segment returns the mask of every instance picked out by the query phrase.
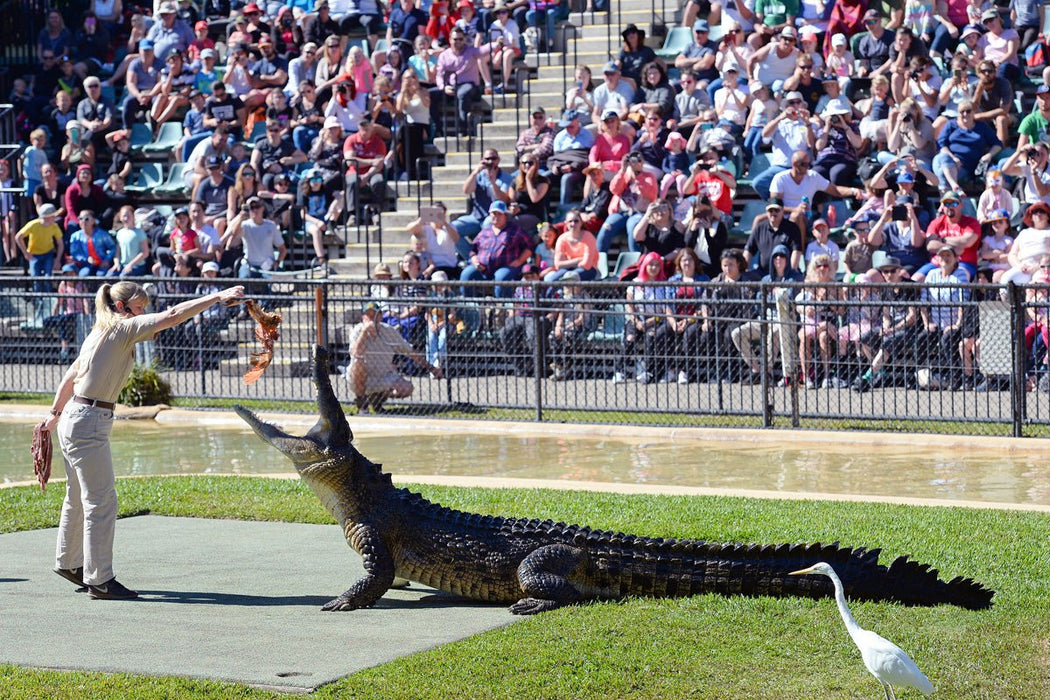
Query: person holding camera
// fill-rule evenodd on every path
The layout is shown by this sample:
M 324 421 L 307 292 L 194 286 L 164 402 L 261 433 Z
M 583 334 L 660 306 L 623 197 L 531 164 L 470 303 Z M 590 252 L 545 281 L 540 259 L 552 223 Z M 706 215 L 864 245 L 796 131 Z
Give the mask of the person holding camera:
M 610 182 L 610 191 L 613 196 L 608 217 L 597 235 L 598 251 L 607 251 L 615 237 L 633 231 L 651 203 L 657 199 L 659 191 L 657 179 L 653 174 L 645 170 L 642 155 L 637 152 L 632 152 L 625 157 L 620 169 Z M 641 248 L 632 235 L 628 235 L 628 246 L 630 250 L 640 252 Z
M 1039 141 L 1017 149 L 1001 166 L 1002 174 L 1024 178 L 1021 193 L 1021 202 L 1030 204 L 1041 201 L 1050 205 L 1050 172 L 1048 172 L 1048 155 L 1050 148 L 1046 142 Z
M 936 148 L 936 139 L 934 128 L 916 99 L 909 97 L 903 100 L 895 110 L 891 110 L 889 118 L 889 132 L 887 142 L 887 152 L 883 152 L 878 155 L 879 161 L 884 163 L 893 158 L 892 154 L 902 154 L 907 148 L 915 161 L 921 162 L 924 168 L 929 170 Z
M 802 94 L 795 91 L 786 94 L 781 104 L 782 111 L 762 128 L 762 142 L 773 146 L 769 158 L 770 166 L 765 170 L 752 176 L 752 186 L 763 200 L 769 200 L 771 182 L 776 175 L 789 169 L 793 154 L 800 152 L 808 156 L 816 144 L 816 136 L 809 118 L 809 111 L 804 107 Z
M 491 205 L 495 202 L 509 203 L 512 199 L 513 187 L 513 178 L 500 168 L 500 156 L 495 149 L 490 148 L 485 150 L 480 161 L 465 179 L 462 188 L 463 193 L 472 203 L 471 211 L 466 215 L 456 219 L 451 223 L 459 235 L 457 248 L 463 260 L 469 260 L 471 242 L 481 230 L 483 225 L 488 218 Z
M 813 164 L 814 171 L 836 185 L 846 185 L 856 179 L 859 161 L 858 154 L 863 144 L 863 139 L 853 125 L 851 110 L 838 105 L 830 106 L 822 116 L 823 125 L 821 134 L 816 141 L 817 157 Z
M 897 260 L 900 265 L 916 269 L 927 263 L 929 259 L 925 246 L 926 242 L 926 234 L 918 218 L 914 200 L 908 195 L 897 196 L 894 192 L 888 190 L 884 195 L 884 204 L 881 216 L 871 227 L 868 236 L 868 242 L 873 248 L 882 250 L 889 256 Z

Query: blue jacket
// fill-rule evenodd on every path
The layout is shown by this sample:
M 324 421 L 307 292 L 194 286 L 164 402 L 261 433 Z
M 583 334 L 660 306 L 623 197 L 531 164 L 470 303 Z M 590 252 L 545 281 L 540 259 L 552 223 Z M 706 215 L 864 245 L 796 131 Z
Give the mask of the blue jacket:
M 91 240 L 96 254 L 101 260 L 101 267 L 108 267 L 112 265 L 117 251 L 116 243 L 110 232 L 100 228 L 94 231 Z M 89 265 L 89 252 L 87 236 L 81 228 L 72 234 L 70 241 L 70 253 L 76 263 L 80 265 Z

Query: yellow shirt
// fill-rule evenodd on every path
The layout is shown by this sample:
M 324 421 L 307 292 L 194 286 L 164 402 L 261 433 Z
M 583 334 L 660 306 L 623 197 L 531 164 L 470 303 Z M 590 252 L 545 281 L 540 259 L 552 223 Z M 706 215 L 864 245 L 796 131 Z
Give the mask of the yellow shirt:
M 28 252 L 33 255 L 41 255 L 49 253 L 56 249 L 56 241 L 62 240 L 62 231 L 56 223 L 46 224 L 40 219 L 35 219 L 26 224 L 16 235 L 26 239 Z

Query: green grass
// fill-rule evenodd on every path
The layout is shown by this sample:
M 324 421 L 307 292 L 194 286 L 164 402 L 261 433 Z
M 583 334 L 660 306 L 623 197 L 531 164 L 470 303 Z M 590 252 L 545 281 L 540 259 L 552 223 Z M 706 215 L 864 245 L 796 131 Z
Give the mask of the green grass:
M 900 644 L 936 684 L 938 698 L 1047 698 L 1050 690 L 1050 516 L 1039 513 L 801 501 L 773 501 L 737 498 L 658 497 L 533 490 L 459 489 L 427 486 L 419 488 L 427 497 L 452 507 L 478 512 L 555 519 L 637 534 L 755 542 L 830 541 L 884 547 L 883 562 L 904 553 L 937 566 L 945 577 L 971 576 L 998 591 L 992 610 L 969 611 L 953 607 L 913 608 L 876 602 L 852 605 L 859 622 Z M 830 601 L 704 596 L 686 599 L 626 601 L 566 608 L 349 676 L 314 693 L 319 698 L 869 698 L 882 697 L 878 684 L 865 670 Z M 331 521 L 312 494 L 298 482 L 238 477 L 176 477 L 120 480 L 121 515 L 141 513 L 323 523 Z M 0 666 L 0 697 L 267 698 L 281 695 L 237 685 L 182 679 L 49 671 Z M 62 496 L 61 490 L 0 489 L 0 533 L 54 526 Z M 900 698 L 919 698 L 916 692 L 903 691 Z

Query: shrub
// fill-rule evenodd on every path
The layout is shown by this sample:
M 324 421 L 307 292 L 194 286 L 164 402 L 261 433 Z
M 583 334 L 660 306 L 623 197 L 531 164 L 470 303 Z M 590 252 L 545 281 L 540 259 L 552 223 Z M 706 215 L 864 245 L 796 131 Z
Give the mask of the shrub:
M 155 364 L 147 365 L 136 364 L 133 369 L 126 384 L 119 394 L 117 401 L 122 404 L 133 406 L 138 406 L 162 404 L 169 404 L 171 400 L 171 388 L 169 383 L 160 375 Z

